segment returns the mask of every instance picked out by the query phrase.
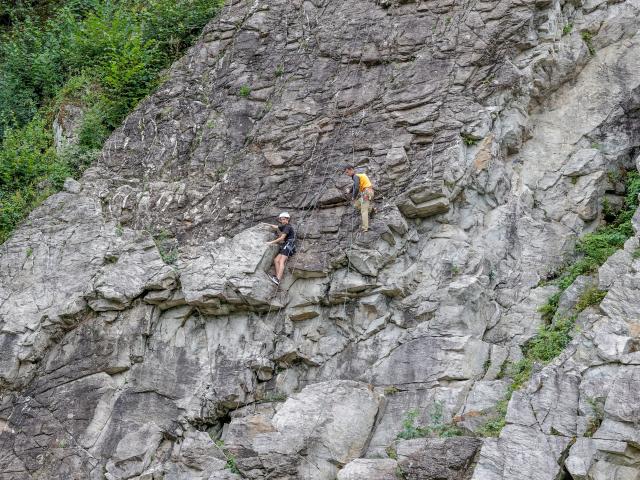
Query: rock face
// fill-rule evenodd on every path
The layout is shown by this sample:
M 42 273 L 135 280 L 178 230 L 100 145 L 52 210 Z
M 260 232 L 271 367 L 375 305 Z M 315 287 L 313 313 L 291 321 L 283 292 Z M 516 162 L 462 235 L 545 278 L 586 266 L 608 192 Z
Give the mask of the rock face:
M 640 302 L 636 235 L 592 277 L 565 293 L 563 307 L 573 307 L 582 284 L 609 290 L 599 309 L 587 309 L 578 317 L 579 331 L 565 353 L 543 368 L 509 402 L 505 426 L 498 438 L 481 439 L 474 433 L 508 391 L 502 365 L 522 357 L 522 348 L 543 323 L 538 309 L 556 289 L 541 282 L 566 262 L 579 235 L 596 229 L 603 217 L 602 200 L 620 203 L 624 191 L 615 173 L 640 164 L 640 66 L 639 1 L 498 0 L 467 4 L 439 1 L 231 0 L 190 51 L 170 69 L 167 81 L 132 113 L 108 141 L 100 157 L 79 182 L 68 180 L 64 191 L 47 199 L 0 249 L 0 479 L 338 479 L 437 478 L 488 480 L 639 479 Z M 298 250 L 279 289 L 266 276 L 274 254 L 267 222 L 286 208 L 298 233 Z M 378 210 L 368 233 L 358 233 L 359 219 L 343 193 L 350 180 L 340 173 L 344 162 L 358 164 L 374 181 Z M 417 425 L 459 423 L 463 438 L 396 440 L 412 411 Z

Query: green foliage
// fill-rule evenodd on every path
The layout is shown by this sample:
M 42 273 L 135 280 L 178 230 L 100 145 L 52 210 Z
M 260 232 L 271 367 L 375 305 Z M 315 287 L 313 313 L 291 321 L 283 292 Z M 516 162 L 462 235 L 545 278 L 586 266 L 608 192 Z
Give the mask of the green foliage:
M 406 440 L 411 439 L 427 436 L 424 429 L 415 425 L 416 420 L 419 415 L 418 409 L 412 409 L 407 412 L 404 419 L 402 423 L 402 430 L 397 436 L 397 438 Z
M 284 402 L 288 398 L 286 394 L 277 392 L 271 392 L 261 399 L 256 401 L 256 403 L 263 403 L 280 402 Z
M 396 460 L 397 460 L 398 456 L 397 457 L 397 452 L 396 448 L 392 445 L 389 445 L 385 450 L 389 458 Z
M 177 261 L 179 254 L 177 244 L 169 231 L 163 229 L 152 236 L 161 257 L 164 262 L 169 265 L 173 264 Z
M 396 468 L 395 473 L 396 478 L 399 480 L 405 480 L 407 479 L 407 475 L 406 474 L 402 469 L 400 465 L 399 464 Z
M 393 386 L 389 386 L 384 388 L 384 393 L 387 396 L 393 395 L 399 392 L 400 391 L 397 387 Z
M 573 23 L 568 23 L 564 25 L 562 32 L 562 36 L 565 36 L 571 33 L 573 28 Z
M 57 159 L 52 145 L 52 136 L 50 132 L 45 126 L 45 121 L 41 116 L 37 116 L 24 127 L 7 131 L 3 147 L 0 151 L 0 242 L 4 242 L 17 224 L 22 221 L 28 212 L 39 204 L 49 195 L 60 188 L 64 182 L 65 178 L 71 174 L 72 169 L 64 159 Z
M 517 390 L 527 382 L 531 375 L 534 363 L 548 363 L 560 354 L 571 340 L 571 333 L 575 324 L 575 317 L 562 319 L 551 325 L 545 325 L 541 326 L 536 336 L 524 345 L 523 352 L 524 356 L 521 360 L 511 365 L 508 374 L 512 379 L 512 383 L 510 387 L 511 392 Z
M 226 463 L 225 468 L 236 474 L 241 474 L 237 466 L 236 459 L 234 455 L 230 454 L 228 450 L 225 447 L 224 441 L 221 439 L 215 441 L 215 445 L 221 450 L 224 455 L 226 459 Z
M 227 452 L 225 452 L 226 459 L 227 461 L 225 467 L 227 469 L 231 471 L 232 473 L 239 474 L 241 473 L 237 466 L 235 456 L 232 455 Z
M 538 308 L 538 310 L 542 315 L 543 320 L 547 323 L 551 322 L 557 310 L 560 297 L 561 293 L 557 292 L 549 298 L 545 304 Z
M 246 85 L 243 85 L 239 88 L 238 95 L 245 98 L 249 96 L 251 92 L 251 88 L 250 87 Z
M 506 416 L 509 399 L 502 399 L 496 406 L 496 413 L 481 427 L 477 431 L 478 434 L 487 437 L 498 437 L 502 429 L 506 424 L 505 416 Z
M 160 74 L 193 40 L 203 26 L 221 7 L 223 0 L 23 0 L 12 5 L 0 7 L 0 14 L 9 26 L 0 31 L 0 241 L 4 241 L 15 226 L 46 197 L 60 188 L 66 176 L 77 176 L 95 158 L 109 134 L 137 104 L 157 86 Z M 79 145 L 58 155 L 52 147 L 51 124 L 55 115 L 65 103 L 81 106 L 84 114 L 78 134 Z
M 589 306 L 599 304 L 603 300 L 607 293 L 607 290 L 600 290 L 593 286 L 588 288 L 582 293 L 577 302 L 575 308 L 576 312 L 581 312 Z
M 551 325 L 545 325 L 540 327 L 538 334 L 525 345 L 523 351 L 524 355 L 524 359 L 533 362 L 540 362 L 547 363 L 559 355 L 566 346 L 571 340 L 571 332 L 575 323 L 575 318 L 571 317 L 570 318 L 562 319 Z
M 559 273 L 556 282 L 560 291 L 549 298 L 546 304 L 540 307 L 540 311 L 547 322 L 551 321 L 556 312 L 561 292 L 570 286 L 578 276 L 593 273 L 614 253 L 623 247 L 626 240 L 634 234 L 631 220 L 638 206 L 638 195 L 640 191 L 640 174 L 636 172 L 629 172 L 624 175 L 626 182 L 626 193 L 624 205 L 611 222 L 584 236 L 577 242 L 576 251 L 580 256 L 575 262 L 564 267 Z
M 592 411 L 592 415 L 590 415 L 586 430 L 584 434 L 585 437 L 592 437 L 594 433 L 598 430 L 604 418 L 604 408 L 603 404 L 596 399 L 592 398 L 587 398 L 587 402 L 591 408 Z
M 545 325 L 540 328 L 536 336 L 523 347 L 523 358 L 515 363 L 503 363 L 504 370 L 500 377 L 509 376 L 512 382 L 505 398 L 496 404 L 496 413 L 490 416 L 488 421 L 477 432 L 484 436 L 498 436 L 506 423 L 506 416 L 508 403 L 514 391 L 518 390 L 530 379 L 535 363 L 548 363 L 559 355 L 571 340 L 571 335 L 575 322 L 575 317 L 563 319 L 552 325 Z
M 418 409 L 412 409 L 407 412 L 403 421 L 403 429 L 396 437 L 400 439 L 410 439 L 431 436 L 437 436 L 443 438 L 463 435 L 463 433 L 458 427 L 453 424 L 444 422 L 443 407 L 442 402 L 436 401 L 433 405 L 429 412 L 430 420 L 429 425 L 425 426 L 418 426 L 414 424 L 419 414 Z
M 460 135 L 465 145 L 469 146 L 473 146 L 477 144 L 480 140 L 469 134 L 465 133 L 461 133 Z
M 547 324 L 541 326 L 536 336 L 523 346 L 523 357 L 520 361 L 510 364 L 504 363 L 497 378 L 510 377 L 512 381 L 506 397 L 497 407 L 497 413 L 478 432 L 489 437 L 498 435 L 505 423 L 506 407 L 513 392 L 519 389 L 529 380 L 535 363 L 546 364 L 558 356 L 570 342 L 575 325 L 575 315 L 568 318 L 563 318 L 550 325 L 556 313 L 561 293 L 572 284 L 579 275 L 593 273 L 604 263 L 611 254 L 623 247 L 626 240 L 634 234 L 631 220 L 638 206 L 638 196 L 640 192 L 640 175 L 636 172 L 629 172 L 624 175 L 626 182 L 626 193 L 624 205 L 612 221 L 580 239 L 575 247 L 581 257 L 575 262 L 562 268 L 557 274 L 553 273 L 560 291 L 551 296 L 539 310 Z M 607 292 L 593 287 L 586 290 L 580 297 L 574 309 L 576 314 L 590 306 L 601 302 Z M 594 418 L 587 431 L 596 432 L 601 418 L 596 407 L 592 407 L 594 411 Z
M 592 40 L 593 40 L 593 36 L 591 32 L 587 31 L 583 31 L 582 33 L 581 31 L 581 36 L 587 47 L 589 52 L 591 56 L 595 55 L 595 48 L 594 48 Z

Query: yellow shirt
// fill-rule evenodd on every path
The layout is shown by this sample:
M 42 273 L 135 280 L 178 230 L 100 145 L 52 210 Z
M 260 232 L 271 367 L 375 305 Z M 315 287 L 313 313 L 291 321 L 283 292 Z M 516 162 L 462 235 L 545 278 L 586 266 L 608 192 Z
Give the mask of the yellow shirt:
M 360 173 L 362 174 L 356 174 L 359 178 L 359 191 L 362 192 L 366 189 L 372 187 L 372 183 L 366 174 Z

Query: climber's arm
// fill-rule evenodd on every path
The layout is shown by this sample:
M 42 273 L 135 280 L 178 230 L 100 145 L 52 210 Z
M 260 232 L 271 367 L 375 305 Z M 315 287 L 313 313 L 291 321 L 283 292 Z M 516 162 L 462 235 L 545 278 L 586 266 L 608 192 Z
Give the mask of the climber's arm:
M 279 243 L 282 243 L 286 237 L 286 234 L 283 233 L 277 238 L 276 239 L 266 243 L 269 245 L 275 244 Z
M 360 179 L 357 175 L 353 175 L 353 184 L 352 197 L 354 200 L 358 197 Z

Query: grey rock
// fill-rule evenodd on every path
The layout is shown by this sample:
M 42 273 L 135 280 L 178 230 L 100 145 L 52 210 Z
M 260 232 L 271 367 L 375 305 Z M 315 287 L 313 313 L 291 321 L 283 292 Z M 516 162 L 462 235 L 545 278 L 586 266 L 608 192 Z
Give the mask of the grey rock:
M 453 437 L 441 439 L 420 439 L 400 441 L 397 446 L 398 464 L 401 470 L 408 479 L 417 479 L 434 480 L 438 479 L 457 480 L 467 478 L 471 471 L 477 453 L 482 443 L 481 439 L 470 437 Z
M 602 170 L 604 161 L 602 154 L 598 149 L 592 148 L 579 150 L 570 157 L 563 169 L 563 174 L 569 176 L 582 176 L 597 172 Z
M 558 462 L 571 439 L 562 436 L 546 435 L 533 428 L 516 425 L 507 425 L 503 430 L 497 443 L 491 442 L 484 445 L 480 454 L 479 464 L 474 471 L 472 478 L 473 480 L 500 478 L 542 480 L 547 479 L 555 479 L 560 472 L 561 467 Z
M 398 465 L 396 461 L 391 459 L 354 459 L 338 472 L 337 480 L 359 480 L 365 478 L 371 480 L 397 480 L 397 471 Z
M 622 181 L 611 182 L 605 171 L 632 167 L 638 144 L 637 117 L 640 57 L 637 1 L 581 3 L 552 1 L 457 4 L 449 2 L 229 1 L 192 48 L 167 71 L 165 82 L 138 106 L 109 139 L 99 158 L 77 182 L 43 202 L 0 248 L 0 471 L 9 478 L 154 479 L 239 478 L 223 466 L 232 454 L 245 478 L 334 478 L 338 475 L 386 475 L 394 462 L 385 458 L 410 410 L 417 409 L 419 426 L 434 423 L 434 405 L 442 408 L 442 422 L 458 421 L 477 409 L 490 412 L 504 391 L 503 365 L 521 359 L 521 348 L 543 324 L 538 308 L 558 289 L 539 285 L 571 257 L 577 237 L 598 227 L 602 198 L 624 195 Z M 635 371 L 639 364 L 636 237 L 598 271 L 598 284 L 610 292 L 600 306 L 578 316 L 580 330 L 563 354 L 546 366 L 538 365 L 530 382 L 512 395 L 502 436 L 484 441 L 475 467 L 445 445 L 478 440 L 423 439 L 403 444 L 404 461 L 417 477 L 439 467 L 444 475 L 493 480 L 557 479 L 564 467 L 592 479 L 633 478 L 638 446 Z M 278 290 L 266 276 L 276 250 L 263 244 L 274 236 L 259 225 L 287 209 L 298 234 L 298 253 L 288 261 L 285 279 Z M 338 172 L 346 161 L 356 163 L 374 181 L 378 211 L 367 234 L 357 234 L 359 216 L 344 196 L 350 180 Z M 589 31 L 598 54 L 591 56 L 580 33 Z M 570 439 L 594 434 L 571 451 Z M 207 435 L 226 440 L 223 454 Z M 241 86 L 251 87 L 250 96 L 238 96 Z
M 185 252 L 184 257 L 179 266 L 182 289 L 187 303 L 198 306 L 201 310 L 211 314 L 227 314 L 237 309 L 253 310 L 257 309 L 282 308 L 282 303 L 274 296 L 275 287 L 268 278 L 267 273 L 276 252 L 265 244 L 274 237 L 266 228 L 258 226 L 252 229 L 246 230 L 231 238 L 222 237 L 201 247 L 195 247 Z
M 409 218 L 423 218 L 449 211 L 449 201 L 447 197 L 449 193 L 442 182 L 432 181 L 428 181 L 412 188 L 408 191 L 400 196 L 396 203 L 403 215 Z
M 81 189 L 81 184 L 77 181 L 71 178 L 67 178 L 64 183 L 63 188 L 66 192 L 74 194 L 80 193 Z
M 250 414 L 247 418 L 240 416 L 233 419 L 224 438 L 229 451 L 236 455 L 240 470 L 249 478 L 259 478 L 262 474 L 255 468 L 262 464 L 261 471 L 269 472 L 275 478 L 289 478 L 288 475 L 298 475 L 303 478 L 316 479 L 334 479 L 337 473 L 336 464 L 345 464 L 361 455 L 378 409 L 378 401 L 375 395 L 366 385 L 351 381 L 335 381 L 314 384 L 305 388 L 298 394 L 291 396 L 271 417 L 263 413 Z M 348 425 L 344 419 L 349 419 Z
M 84 119 L 85 112 L 82 107 L 68 103 L 61 106 L 53 122 L 53 126 L 54 144 L 58 153 L 62 152 L 65 148 L 78 143 L 78 137 L 80 128 Z

